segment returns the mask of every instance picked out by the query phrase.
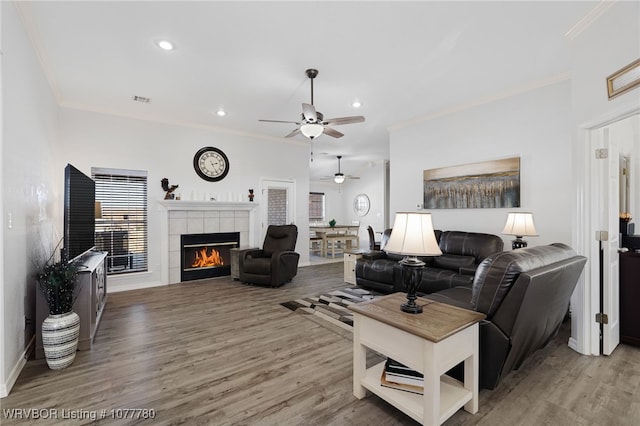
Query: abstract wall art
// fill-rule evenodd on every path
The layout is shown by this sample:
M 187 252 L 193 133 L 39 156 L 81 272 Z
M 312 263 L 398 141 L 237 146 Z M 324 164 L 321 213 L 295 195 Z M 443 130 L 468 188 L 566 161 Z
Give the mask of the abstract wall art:
M 481 162 L 456 166 L 425 170 L 423 175 L 424 209 L 492 208 L 509 208 L 520 207 L 520 156 L 505 159 Z

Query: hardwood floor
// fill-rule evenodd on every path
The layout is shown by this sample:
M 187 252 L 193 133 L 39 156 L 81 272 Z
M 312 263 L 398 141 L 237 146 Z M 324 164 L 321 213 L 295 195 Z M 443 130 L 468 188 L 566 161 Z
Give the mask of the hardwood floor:
M 313 321 L 282 307 L 279 303 L 328 290 L 344 288 L 342 262 L 300 268 L 293 282 L 276 289 L 249 286 L 224 278 L 111 294 L 92 351 L 79 351 L 72 366 L 62 371 L 49 370 L 44 360 L 30 360 L 8 397 L 1 400 L 0 424 L 90 424 L 92 412 L 99 417 L 103 409 L 107 416 L 97 424 L 220 425 L 416 425 L 414 421 L 372 394 L 360 401 L 352 395 L 352 345 L 350 333 L 319 320 Z M 640 420 L 640 349 L 622 344 L 610 357 L 585 357 L 567 348 L 568 331 L 565 327 L 556 340 L 527 360 L 521 369 L 507 376 L 495 391 L 480 391 L 480 411 L 474 416 L 460 410 L 446 425 L 567 425 L 632 425 Z M 7 410 L 13 409 L 57 409 L 58 420 L 7 420 Z M 156 410 L 154 419 L 112 419 L 111 411 L 125 408 Z M 62 419 L 63 414 L 84 417 L 80 419 Z

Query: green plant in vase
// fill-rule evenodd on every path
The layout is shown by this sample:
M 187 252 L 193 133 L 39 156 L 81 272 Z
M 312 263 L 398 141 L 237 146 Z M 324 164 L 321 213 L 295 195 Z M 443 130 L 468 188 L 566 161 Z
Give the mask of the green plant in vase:
M 337 220 L 333 219 L 329 221 L 329 226 L 333 228 L 334 226 L 335 228 L 336 222 L 336 221 Z
M 38 273 L 37 279 L 39 287 L 46 300 L 51 315 L 57 315 L 71 312 L 77 296 L 76 286 L 79 267 L 79 262 L 75 261 L 71 262 L 61 260 L 57 262 L 45 264 Z
M 63 255 L 60 261 L 53 261 L 53 254 L 37 272 L 37 280 L 39 288 L 44 297 L 49 309 L 49 316 L 42 322 L 42 341 L 47 363 L 51 369 L 59 370 L 70 366 L 75 358 L 79 338 L 80 318 L 72 309 L 78 294 L 78 272 L 81 266 L 80 262 L 76 260 L 69 262 Z

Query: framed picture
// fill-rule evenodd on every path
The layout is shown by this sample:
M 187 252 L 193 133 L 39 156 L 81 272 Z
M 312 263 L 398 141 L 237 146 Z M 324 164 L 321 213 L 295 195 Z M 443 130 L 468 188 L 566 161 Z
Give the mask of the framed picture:
M 425 170 L 423 174 L 424 209 L 492 208 L 509 208 L 520 207 L 520 157 L 514 157 L 505 159 L 435 169 Z
M 611 99 L 632 89 L 640 86 L 640 59 L 639 59 L 619 70 L 606 78 L 608 94 L 608 98 Z

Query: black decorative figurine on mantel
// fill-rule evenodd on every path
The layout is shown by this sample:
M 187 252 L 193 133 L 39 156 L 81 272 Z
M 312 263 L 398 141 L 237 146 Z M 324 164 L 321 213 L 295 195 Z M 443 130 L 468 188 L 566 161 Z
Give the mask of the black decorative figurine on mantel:
M 248 197 L 250 202 L 253 202 L 254 200 L 254 190 L 252 189 L 248 189 L 249 193 Z
M 178 185 L 171 185 L 170 187 L 169 183 L 168 178 L 162 178 L 161 183 L 162 187 L 166 192 L 164 199 L 167 200 L 172 200 L 175 198 L 175 194 L 172 193 L 180 186 Z

